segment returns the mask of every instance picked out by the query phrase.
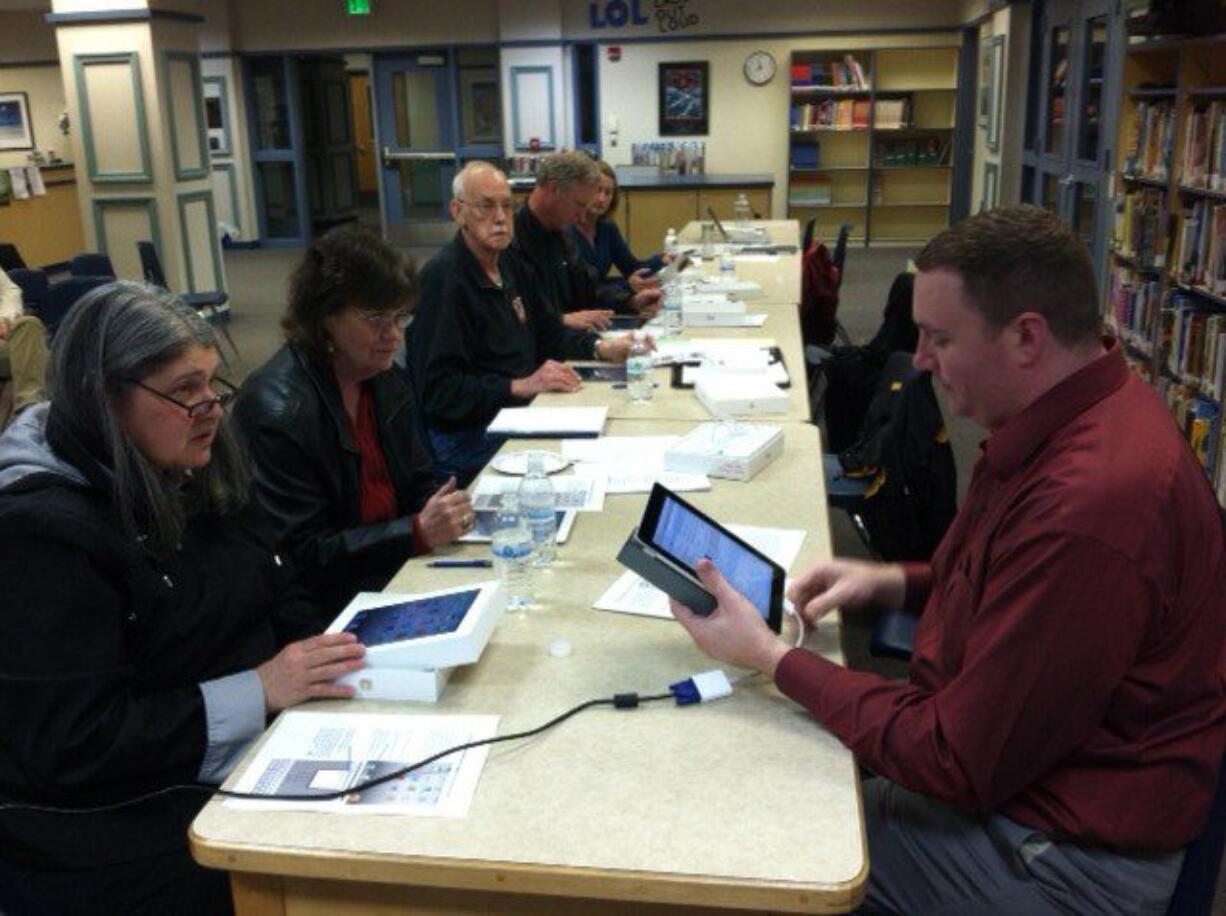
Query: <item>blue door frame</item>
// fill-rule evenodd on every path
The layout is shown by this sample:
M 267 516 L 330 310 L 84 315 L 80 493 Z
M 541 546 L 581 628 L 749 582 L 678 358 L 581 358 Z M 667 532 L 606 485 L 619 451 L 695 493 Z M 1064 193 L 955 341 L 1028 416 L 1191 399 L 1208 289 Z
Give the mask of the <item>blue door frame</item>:
M 243 56 L 244 84 L 247 88 L 249 103 L 246 107 L 251 151 L 253 183 L 261 244 L 267 247 L 302 247 L 310 240 L 311 220 L 303 155 L 303 132 L 299 91 L 297 61 L 290 54 L 261 54 Z M 258 60 L 277 60 L 280 64 L 284 87 L 289 147 L 260 149 L 256 104 L 254 99 L 252 65 Z M 274 236 L 270 233 L 264 184 L 260 165 L 265 163 L 286 163 L 292 167 L 295 205 L 297 216 L 297 231 Z

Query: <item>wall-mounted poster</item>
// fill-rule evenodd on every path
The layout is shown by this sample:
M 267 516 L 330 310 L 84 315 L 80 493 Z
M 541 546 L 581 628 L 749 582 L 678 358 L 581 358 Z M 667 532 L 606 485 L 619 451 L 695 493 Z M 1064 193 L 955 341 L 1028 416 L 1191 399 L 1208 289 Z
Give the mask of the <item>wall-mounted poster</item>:
M 477 70 L 461 70 L 459 76 L 461 99 L 461 116 L 464 145 L 501 143 L 501 116 L 499 84 L 496 70 L 481 69 Z
M 0 150 L 21 150 L 34 148 L 34 138 L 30 118 L 28 98 L 26 92 L 0 92 Z
M 708 135 L 708 122 L 710 107 L 710 84 L 708 63 L 704 61 L 659 64 L 659 134 L 663 136 L 692 135 Z

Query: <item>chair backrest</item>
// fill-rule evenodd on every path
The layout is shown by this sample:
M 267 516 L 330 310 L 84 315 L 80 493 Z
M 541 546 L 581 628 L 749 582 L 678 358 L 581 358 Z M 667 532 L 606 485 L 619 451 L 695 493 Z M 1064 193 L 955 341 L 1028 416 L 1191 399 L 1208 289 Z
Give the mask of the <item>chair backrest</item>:
M 838 305 L 839 273 L 834 264 L 827 246 L 822 241 L 815 241 L 802 255 L 802 286 L 799 310 L 803 343 L 807 345 L 828 346 L 834 339 L 837 325 L 836 318 Z
M 813 240 L 815 231 L 816 221 L 816 217 L 810 217 L 805 223 L 803 232 L 801 245 L 800 249 L 801 253 L 807 252 Z
M 1210 916 L 1226 843 L 1226 757 L 1219 770 L 1217 786 L 1204 831 L 1188 845 L 1177 883 L 1167 910 L 1168 916 Z
M 113 278 L 97 276 L 71 276 L 49 286 L 48 315 L 42 319 L 49 334 L 53 333 L 71 309 L 84 294 L 97 287 L 112 282 Z
M 141 264 L 143 276 L 146 282 L 168 289 L 166 280 L 155 245 L 150 241 L 140 241 L 136 243 Z
M 116 274 L 110 259 L 106 254 L 97 252 L 87 252 L 78 254 L 71 259 L 70 266 L 70 274 L 75 277 L 90 276 L 115 278 Z
M 48 289 L 49 283 L 47 276 L 41 269 L 31 268 L 18 268 L 6 271 L 6 275 L 22 290 L 23 308 L 27 314 L 31 314 L 43 320 L 45 325 L 44 313 L 49 299 Z
M 4 243 L 0 242 L 0 269 L 8 273 L 14 270 L 27 268 L 27 264 L 21 256 L 16 246 L 10 243 Z
M 841 286 L 842 277 L 844 272 L 844 266 L 849 235 L 852 227 L 852 223 L 842 223 L 839 228 L 832 257 L 832 260 L 839 273 L 839 285 Z

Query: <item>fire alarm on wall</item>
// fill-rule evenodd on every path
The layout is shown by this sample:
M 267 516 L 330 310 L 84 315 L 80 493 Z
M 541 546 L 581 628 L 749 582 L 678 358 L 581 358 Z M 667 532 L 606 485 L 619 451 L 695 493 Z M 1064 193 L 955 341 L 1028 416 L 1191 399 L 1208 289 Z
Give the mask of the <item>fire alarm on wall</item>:
M 621 56 L 621 47 L 616 45 L 612 45 L 607 47 L 607 59 L 611 62 L 616 62 L 620 60 Z

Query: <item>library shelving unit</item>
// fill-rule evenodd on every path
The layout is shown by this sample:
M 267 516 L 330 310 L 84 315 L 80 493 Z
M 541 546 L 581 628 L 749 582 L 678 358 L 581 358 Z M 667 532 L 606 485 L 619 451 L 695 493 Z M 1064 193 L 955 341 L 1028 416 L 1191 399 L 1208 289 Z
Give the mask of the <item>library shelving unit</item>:
M 1124 344 L 1132 365 L 1162 394 L 1214 486 L 1219 502 L 1226 506 L 1226 465 L 1221 406 L 1226 389 L 1226 35 L 1183 39 L 1131 37 L 1126 57 L 1113 194 L 1115 215 L 1109 259 L 1105 322 Z
M 851 239 L 866 243 L 922 243 L 948 224 L 957 79 L 957 48 L 796 51 L 791 60 L 791 88 L 788 203 L 790 216 L 803 221 L 813 217 L 818 238 L 832 239 L 843 222 L 852 224 Z

